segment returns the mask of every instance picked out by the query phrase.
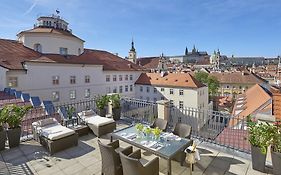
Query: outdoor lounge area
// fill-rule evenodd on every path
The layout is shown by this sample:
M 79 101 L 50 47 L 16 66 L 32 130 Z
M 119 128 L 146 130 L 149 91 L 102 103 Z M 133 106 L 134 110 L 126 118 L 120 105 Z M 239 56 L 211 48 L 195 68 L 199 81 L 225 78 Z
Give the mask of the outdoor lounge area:
M 45 175 L 49 174 L 53 175 L 72 174 L 90 174 L 101 174 L 101 156 L 98 144 L 98 139 L 100 139 L 102 143 L 109 143 L 110 139 L 109 135 L 102 136 L 101 138 L 97 138 L 93 133 L 88 133 L 90 134 L 79 137 L 78 146 L 61 151 L 50 156 L 46 149 L 37 142 L 33 140 L 22 142 L 19 147 L 5 150 L 0 152 L 1 158 L 0 174 L 39 174 Z M 192 174 L 221 175 L 225 174 L 230 175 L 254 175 L 263 174 L 252 169 L 250 158 L 248 154 L 238 152 L 221 147 L 215 146 L 209 143 L 201 142 L 198 146 L 201 158 L 194 166 L 194 170 Z M 189 167 L 186 163 L 182 166 L 177 161 L 172 161 L 172 174 L 179 175 L 183 175 L 191 173 Z M 166 160 L 159 158 L 159 166 L 160 174 L 166 174 L 167 170 L 167 165 Z M 148 161 L 153 159 L 156 156 L 142 150 L 142 158 Z M 129 126 L 121 122 L 118 122 L 117 128 L 119 129 Z M 120 146 L 124 147 L 131 146 L 124 142 L 120 141 Z M 268 173 L 270 174 L 270 169 L 267 169 Z M 138 150 L 134 146 L 133 150 Z

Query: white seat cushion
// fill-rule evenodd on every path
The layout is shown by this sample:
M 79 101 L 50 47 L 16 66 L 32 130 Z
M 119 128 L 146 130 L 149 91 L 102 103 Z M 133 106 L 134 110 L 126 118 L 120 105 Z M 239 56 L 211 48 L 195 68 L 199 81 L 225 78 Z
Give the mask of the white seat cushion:
M 55 124 L 57 125 L 50 125 L 45 127 L 41 127 L 40 129 L 41 133 L 39 133 L 50 140 L 57 140 L 71 135 L 75 133 L 75 131 L 66 127 L 63 126 L 59 124 Z M 39 128 L 36 129 L 39 130 Z
M 85 118 L 85 122 L 91 124 L 92 124 L 98 127 L 101 126 L 103 126 L 107 124 L 113 123 L 115 122 L 114 120 L 109 118 L 103 117 L 96 115 L 94 116 Z

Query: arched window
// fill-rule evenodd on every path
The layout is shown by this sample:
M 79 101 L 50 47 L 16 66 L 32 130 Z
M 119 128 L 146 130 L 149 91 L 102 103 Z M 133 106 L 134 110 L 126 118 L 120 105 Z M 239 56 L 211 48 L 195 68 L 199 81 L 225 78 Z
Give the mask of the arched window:
M 34 50 L 38 52 L 42 52 L 42 48 L 41 44 L 37 43 L 38 44 L 34 44 Z

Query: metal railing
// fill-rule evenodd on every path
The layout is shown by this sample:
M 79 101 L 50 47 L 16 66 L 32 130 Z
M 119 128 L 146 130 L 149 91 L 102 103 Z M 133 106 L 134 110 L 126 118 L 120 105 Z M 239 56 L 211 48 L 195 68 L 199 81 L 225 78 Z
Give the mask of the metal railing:
M 127 120 L 130 122 L 134 121 L 135 122 L 151 123 L 158 115 L 157 107 L 157 103 L 149 101 L 139 99 L 129 98 L 124 98 L 124 96 L 121 100 L 122 111 L 121 112 L 121 116 L 123 120 Z
M 186 108 L 180 109 L 174 106 L 171 106 L 170 109 L 169 126 L 172 127 L 176 122 L 184 123 L 188 124 L 192 126 L 192 137 L 201 140 L 217 144 L 231 148 L 237 150 L 248 153 L 250 152 L 250 145 L 248 141 L 248 137 L 247 124 L 246 119 L 230 116 L 232 115 L 216 111 L 199 109 L 191 108 Z

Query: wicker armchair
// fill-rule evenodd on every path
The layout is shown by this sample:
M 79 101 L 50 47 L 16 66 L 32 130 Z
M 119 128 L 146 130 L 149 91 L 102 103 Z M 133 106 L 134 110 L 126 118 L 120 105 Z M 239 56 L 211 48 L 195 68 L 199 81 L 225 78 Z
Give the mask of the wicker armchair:
M 123 154 L 127 155 L 131 153 L 132 153 L 132 148 L 131 146 L 124 149 L 120 148 L 119 145 L 119 141 L 117 140 L 108 144 L 104 144 L 99 141 L 101 140 L 98 140 L 98 142 L 100 150 L 102 162 L 102 175 L 123 175 L 123 174 L 120 157 L 119 154 L 120 151 L 123 151 Z
M 166 131 L 168 122 L 166 122 L 168 121 L 160 118 L 156 118 L 150 127 L 152 128 L 156 128 L 157 127 L 163 131 Z
M 136 151 L 128 155 L 128 156 L 122 153 L 124 152 L 120 152 L 120 156 L 123 168 L 123 174 L 126 175 L 159 175 L 159 158 L 157 157 L 145 164 L 142 164 L 140 160 L 141 158 L 141 151 L 139 150 Z
M 191 137 L 192 127 L 190 125 L 182 123 L 176 123 L 175 127 L 174 127 L 172 132 L 174 133 L 172 134 L 178 135 L 180 137 L 190 139 Z M 183 150 L 175 155 L 174 160 L 179 161 L 182 166 L 184 162 L 186 157 L 186 153 L 183 151 L 187 148 L 184 148 Z

